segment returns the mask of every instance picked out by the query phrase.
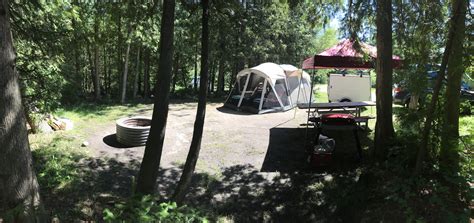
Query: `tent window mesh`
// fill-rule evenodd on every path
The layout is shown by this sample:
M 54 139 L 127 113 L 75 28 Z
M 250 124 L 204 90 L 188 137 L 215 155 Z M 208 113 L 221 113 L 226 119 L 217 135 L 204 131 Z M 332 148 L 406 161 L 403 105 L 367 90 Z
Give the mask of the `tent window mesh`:
M 276 107 L 280 107 L 277 96 L 275 94 L 276 91 L 276 93 L 280 99 L 283 104 L 283 106 L 288 106 L 289 104 L 289 99 L 287 93 L 288 92 L 286 88 L 285 80 L 283 79 L 277 79 L 275 83 L 274 89 L 275 91 L 270 91 L 268 95 L 262 107 L 262 108 L 267 109 L 273 108 Z

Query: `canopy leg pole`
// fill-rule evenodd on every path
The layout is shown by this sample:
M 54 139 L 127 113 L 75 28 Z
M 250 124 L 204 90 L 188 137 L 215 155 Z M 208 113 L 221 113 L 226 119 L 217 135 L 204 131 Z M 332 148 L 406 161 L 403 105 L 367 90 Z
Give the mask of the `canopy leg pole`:
M 308 136 L 309 120 L 311 112 L 311 103 L 313 94 L 314 80 L 314 76 L 316 73 L 317 72 L 313 69 L 312 71 L 311 86 L 309 100 L 308 105 L 307 118 L 305 134 L 305 143 L 304 147 L 306 148 L 308 139 Z M 318 140 L 320 139 L 315 139 Z

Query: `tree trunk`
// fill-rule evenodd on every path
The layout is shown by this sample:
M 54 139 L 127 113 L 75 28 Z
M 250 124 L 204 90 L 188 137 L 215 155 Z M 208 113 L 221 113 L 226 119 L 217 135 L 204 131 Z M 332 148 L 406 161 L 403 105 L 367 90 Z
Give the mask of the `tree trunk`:
M 214 91 L 215 75 L 216 77 L 215 72 L 215 65 L 216 63 L 214 59 L 210 66 L 210 78 L 209 83 L 210 81 L 209 88 L 210 88 L 209 91 L 211 93 L 215 92 Z
M 117 5 L 116 3 L 117 7 L 118 16 L 117 21 L 117 36 L 118 34 L 117 41 L 117 45 L 116 43 L 117 51 L 117 65 L 116 63 L 117 69 L 117 80 L 123 73 L 123 57 L 122 59 L 123 53 L 123 48 L 122 44 L 123 44 L 122 24 L 122 20 L 121 9 L 118 3 Z
M 457 22 L 460 18 L 459 13 L 462 9 L 462 1 L 456 1 L 456 7 L 453 8 L 453 14 L 451 18 L 450 25 L 451 25 L 448 33 L 446 45 L 441 64 L 433 90 L 433 92 L 430 103 L 427 110 L 427 114 L 425 124 L 423 130 L 422 140 L 418 151 L 415 169 L 413 173 L 415 176 L 421 173 L 423 165 L 426 155 L 428 148 L 429 138 L 434 118 L 434 114 L 437 104 L 440 92 L 445 75 L 448 62 L 448 59 L 451 57 L 454 39 L 458 32 Z
M 94 68 L 93 81 L 95 100 L 97 101 L 101 99 L 100 87 L 100 83 L 99 64 L 99 47 L 98 45 L 99 25 L 97 17 L 95 20 L 94 29 Z
M 38 127 L 37 123 L 32 115 L 31 111 L 24 106 L 26 120 L 29 126 L 30 126 L 30 130 L 32 134 L 34 134 L 38 133 Z
M 209 54 L 208 47 L 209 49 L 209 29 L 208 25 L 209 15 L 209 0 L 202 0 L 201 3 L 203 8 L 202 13 L 202 29 L 201 64 L 199 95 L 198 105 L 195 123 L 194 124 L 193 136 L 190 148 L 183 171 L 182 175 L 173 196 L 173 200 L 180 204 L 183 200 L 195 169 L 201 147 L 201 143 L 205 118 L 207 91 L 208 86 Z
M 95 70 L 94 62 L 92 54 L 91 44 L 89 41 L 87 48 L 87 53 L 88 57 L 89 63 L 90 70 L 89 68 L 90 74 L 90 79 L 94 88 L 95 82 L 95 77 L 94 79 L 95 73 L 94 68 Z M 87 82 L 88 90 L 91 82 Z
M 220 58 L 219 66 L 218 71 L 218 77 L 217 92 L 219 95 L 223 95 L 224 94 L 225 84 L 225 75 L 224 77 L 225 62 L 223 58 Z
M 79 38 L 76 32 L 74 34 L 75 39 L 74 54 L 74 64 L 75 78 L 80 78 L 80 71 L 81 67 L 80 66 L 79 55 L 81 47 L 79 43 Z M 77 29 L 77 23 L 75 19 L 72 19 L 72 25 L 73 29 Z
M 106 95 L 107 95 L 109 91 L 108 86 L 109 77 L 108 68 L 107 51 L 107 47 L 108 46 L 104 45 L 103 50 L 103 65 L 104 83 L 103 88 L 104 90 L 103 94 Z
M 130 54 L 131 42 L 129 39 L 132 31 L 130 21 L 128 25 L 128 29 L 127 40 L 128 38 L 127 46 L 125 54 L 125 58 L 123 72 L 122 77 L 121 96 L 121 104 L 124 104 L 126 99 L 126 92 L 128 73 L 128 66 L 129 58 Z
M 376 78 L 376 103 L 377 117 L 375 131 L 375 154 L 378 159 L 383 160 L 386 156 L 388 147 L 394 135 L 394 131 L 392 117 L 392 74 L 393 70 L 392 65 L 392 23 L 391 0 L 377 0 L 377 7 L 376 20 L 377 32 L 376 39 L 377 43 Z
M 467 1 L 463 0 L 453 0 L 453 9 L 456 8 L 459 10 L 452 10 L 457 14 L 457 18 L 455 21 L 456 33 L 453 37 L 453 44 L 451 48 L 451 54 L 448 60 L 447 71 L 447 76 L 444 115 L 445 113 L 444 126 L 442 130 L 440 157 L 440 171 L 451 177 L 456 176 L 459 170 L 459 132 L 460 94 L 462 77 L 465 71 L 463 57 L 464 50 L 463 46 L 465 38 L 465 25 L 467 6 Z
M 197 66 L 198 61 L 197 57 L 198 53 L 198 46 L 196 42 L 196 46 L 195 51 L 196 49 L 195 55 L 194 72 L 193 87 L 194 90 L 197 90 L 197 70 L 198 64 Z
M 172 74 L 173 54 L 173 44 L 175 1 L 173 0 L 163 0 L 163 11 L 161 27 L 159 68 L 155 90 L 155 101 L 153 111 L 151 127 L 138 177 L 136 191 L 141 194 L 152 194 L 154 191 L 158 174 L 163 145 L 166 129 L 169 102 L 170 88 Z
M 188 88 L 188 82 L 186 77 L 187 75 L 188 74 L 182 71 L 181 72 L 180 71 L 183 83 L 185 90 L 189 89 Z
M 171 92 L 174 93 L 175 93 L 175 91 L 177 79 L 179 72 L 179 55 L 177 52 L 176 57 L 174 62 L 173 75 L 172 84 L 172 88 Z
M 410 96 L 410 100 L 408 105 L 408 109 L 409 108 L 413 110 L 416 110 L 418 108 L 419 100 L 419 95 L 415 94 L 414 94 Z
M 140 46 L 137 51 L 136 66 L 136 71 L 134 77 L 133 93 L 132 97 L 135 99 L 137 95 L 138 91 L 138 82 L 140 74 Z
M 40 222 L 46 219 L 41 219 L 43 212 L 39 194 L 39 187 L 34 170 L 32 156 L 30 151 L 26 126 L 25 116 L 22 105 L 18 73 L 15 68 L 15 55 L 10 24 L 9 5 L 8 0 L 1 0 L 0 5 L 0 108 L 0 213 L 4 213 L 8 212 L 12 214 L 11 222 Z
M 108 62 L 107 66 L 108 68 L 107 83 L 107 87 L 106 85 L 107 91 L 107 93 L 110 97 L 111 95 L 111 85 L 112 77 L 111 79 L 112 74 L 112 70 L 111 61 L 110 59 L 106 62 Z
M 143 88 L 143 96 L 144 98 L 148 98 L 149 97 L 150 83 L 149 85 L 150 79 L 150 75 L 149 77 L 150 69 L 150 51 L 151 50 L 147 49 L 145 54 L 144 63 L 145 69 L 144 69 Z

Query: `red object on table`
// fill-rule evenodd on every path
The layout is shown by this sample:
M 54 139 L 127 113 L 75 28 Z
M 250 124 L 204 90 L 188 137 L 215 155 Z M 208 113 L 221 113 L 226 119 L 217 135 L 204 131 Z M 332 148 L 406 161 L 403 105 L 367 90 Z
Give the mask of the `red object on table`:
M 323 114 L 321 117 L 321 122 L 322 124 L 331 125 L 353 125 L 355 124 L 355 120 L 353 115 L 349 114 Z

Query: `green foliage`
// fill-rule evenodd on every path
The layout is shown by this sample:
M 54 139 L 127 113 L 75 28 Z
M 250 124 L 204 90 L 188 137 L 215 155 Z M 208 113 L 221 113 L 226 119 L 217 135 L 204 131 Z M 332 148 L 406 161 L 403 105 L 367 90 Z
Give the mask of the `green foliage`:
M 453 176 L 440 170 L 439 165 L 439 156 L 440 136 L 442 121 L 437 118 L 431 133 L 430 153 L 422 174 L 414 177 L 411 170 L 413 170 L 424 124 L 424 108 L 416 111 L 396 106 L 394 110 L 397 122 L 396 128 L 397 136 L 396 144 L 390 149 L 390 157 L 379 169 L 374 171 L 376 178 L 380 179 L 380 183 L 374 192 L 383 204 L 379 207 L 371 207 L 375 213 L 382 214 L 388 207 L 395 213 L 403 214 L 409 222 L 413 221 L 430 222 L 436 221 L 447 222 L 463 222 L 468 220 L 470 213 L 468 206 L 474 194 L 468 183 L 473 180 L 472 168 L 474 156 L 470 150 L 473 145 L 472 128 L 473 116 L 460 117 L 460 131 L 459 170 L 458 175 Z M 443 117 L 443 107 L 444 103 L 441 99 L 441 104 L 436 111 L 435 117 Z M 460 190 L 455 194 L 448 185 L 455 185 Z
M 85 157 L 85 152 L 80 149 L 80 143 L 75 139 L 60 135 L 52 136 L 50 135 L 38 134 L 33 141 L 36 142 L 31 145 L 33 158 L 35 162 L 35 167 L 39 183 L 43 189 L 54 189 L 63 188 L 80 177 L 79 173 L 77 170 L 77 164 L 79 160 Z
M 460 114 L 463 115 L 472 115 L 473 113 L 474 102 L 472 102 L 468 100 L 461 100 L 460 103 Z
M 61 51 L 62 46 L 69 38 L 68 34 L 71 29 L 69 18 L 74 15 L 69 3 L 63 1 L 51 2 L 43 2 L 42 7 L 38 8 L 33 3 L 19 4 L 13 1 L 12 20 L 14 42 L 17 54 L 17 69 L 19 73 L 22 86 L 23 102 L 29 111 L 34 111 L 39 110 L 44 112 L 48 112 L 54 110 L 60 105 L 61 91 L 65 82 L 61 69 L 64 63 L 64 56 Z
M 61 56 L 51 56 L 40 50 L 38 45 L 35 42 L 19 40 L 16 42 L 18 55 L 17 64 L 18 70 L 20 73 L 22 88 L 22 92 L 24 103 L 30 111 L 40 110 L 44 112 L 49 112 L 59 107 L 61 96 L 61 90 L 65 82 L 60 70 L 63 59 Z
M 121 88 L 121 78 L 124 68 L 126 47 L 130 43 L 131 48 L 128 63 L 127 94 L 132 92 L 135 75 L 138 70 L 138 94 L 143 93 L 143 74 L 145 69 L 149 70 L 149 85 L 154 86 L 157 65 L 160 30 L 161 5 L 158 1 L 138 2 L 106 2 L 45 1 L 20 3 L 12 1 L 12 25 L 18 57 L 18 68 L 22 81 L 25 103 L 28 109 L 42 113 L 54 111 L 62 104 L 75 104 L 95 96 L 93 82 L 96 71 L 100 77 L 100 88 L 103 99 L 117 99 Z M 336 40 L 336 31 L 329 29 L 323 33 L 321 29 L 344 3 L 340 0 L 316 1 L 274 1 L 270 2 L 250 1 L 246 3 L 220 0 L 211 2 L 210 26 L 215 28 L 210 33 L 210 74 L 216 84 L 218 70 L 224 75 L 225 83 L 230 84 L 238 70 L 265 62 L 272 62 L 299 65 L 304 58 L 319 51 L 318 47 L 326 47 Z M 176 5 L 175 26 L 175 49 L 173 90 L 189 87 L 190 80 L 199 73 L 200 53 L 201 15 L 199 2 L 178 1 Z M 138 51 L 142 52 L 141 57 L 137 57 Z M 315 38 L 318 32 L 323 34 Z M 145 59 L 149 65 L 145 66 Z
M 200 222 L 204 223 L 209 222 L 202 214 L 195 210 L 186 206 L 182 206 L 178 207 L 176 203 L 172 202 L 163 202 L 161 203 L 151 196 L 147 195 L 148 196 L 135 196 L 129 199 L 124 203 L 116 204 L 114 208 L 104 210 L 104 215 L 103 219 L 107 222 L 168 222 L 172 223 L 187 222 Z
M 469 202 L 473 197 L 472 188 L 471 190 L 468 183 L 472 178 L 472 174 L 468 170 L 472 164 L 472 154 L 461 153 L 461 170 L 458 177 L 449 177 L 442 172 L 439 172 L 439 163 L 435 160 L 431 160 L 430 164 L 426 166 L 422 175 L 414 176 L 411 170 L 413 169 L 417 150 L 417 141 L 421 134 L 409 131 L 401 131 L 397 138 L 397 144 L 390 149 L 390 158 L 376 168 L 369 171 L 373 173 L 373 178 L 377 180 L 377 186 L 371 189 L 372 202 L 369 206 L 368 214 L 365 219 L 370 222 L 377 219 L 389 217 L 400 221 L 409 222 L 464 222 L 468 221 L 470 213 L 468 206 Z M 454 193 L 446 185 L 447 181 L 458 186 L 460 193 Z M 390 210 L 388 214 L 386 210 Z

